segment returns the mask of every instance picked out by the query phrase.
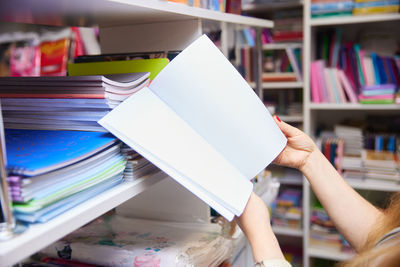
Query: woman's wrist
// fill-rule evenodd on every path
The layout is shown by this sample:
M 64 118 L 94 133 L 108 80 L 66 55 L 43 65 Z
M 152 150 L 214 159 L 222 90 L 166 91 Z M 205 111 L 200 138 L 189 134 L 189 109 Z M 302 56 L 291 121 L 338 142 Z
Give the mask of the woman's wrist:
M 238 224 L 248 239 L 253 251 L 253 257 L 256 262 L 264 259 L 283 258 L 283 255 L 281 251 L 277 240 L 272 230 L 270 223 L 270 219 L 268 210 L 263 201 L 254 193 L 252 193 L 245 209 L 242 215 L 236 219 Z
M 318 165 L 322 163 L 321 159 L 325 158 L 324 157 L 324 156 L 319 149 L 314 149 L 308 156 L 304 161 L 302 165 L 299 168 L 299 169 L 303 174 L 304 176 L 309 177 L 315 170 Z

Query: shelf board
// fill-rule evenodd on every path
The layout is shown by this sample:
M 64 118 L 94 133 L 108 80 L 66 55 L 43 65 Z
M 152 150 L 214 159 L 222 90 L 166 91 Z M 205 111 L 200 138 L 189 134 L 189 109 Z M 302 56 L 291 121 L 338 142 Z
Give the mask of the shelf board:
M 269 83 L 264 82 L 263 84 L 262 82 L 262 87 L 264 90 L 273 89 L 291 89 L 302 88 L 303 86 L 303 82 L 267 82 Z M 249 82 L 249 85 L 253 88 L 257 87 L 256 86 L 256 83 L 254 82 Z
M 352 253 L 339 251 L 339 250 L 328 247 L 325 248 L 321 246 L 317 247 L 310 246 L 307 250 L 307 256 L 312 257 L 326 259 L 337 261 L 344 261 L 349 259 L 353 257 L 355 255 Z
M 303 86 L 303 82 L 299 81 L 301 82 L 274 82 L 262 83 L 263 90 L 264 89 L 285 89 L 302 88 Z
M 103 27 L 127 25 L 197 19 L 238 24 L 248 26 L 267 28 L 273 27 L 273 22 L 268 20 L 219 12 L 201 8 L 193 7 L 187 5 L 157 0 L 87 0 L 83 1 L 79 0 L 16 0 L 12 1 L 0 1 L 0 19 L 4 22 L 13 22 L 41 24 L 59 26 L 84 26 L 88 27 L 97 26 Z
M 143 177 L 131 182 L 124 182 L 111 189 L 106 191 L 82 204 L 77 206 L 58 216 L 46 223 L 31 225 L 27 231 L 15 237 L 8 241 L 0 242 L 0 258 L 1 266 L 6 266 L 15 264 L 19 262 L 68 234 L 81 227 L 124 202 L 144 191 L 151 186 L 166 177 L 166 174 L 159 172 L 148 177 Z
M 271 43 L 267 44 L 264 44 L 262 47 L 263 50 L 274 50 L 290 48 L 302 48 L 302 43 Z
M 378 191 L 391 192 L 395 192 L 400 191 L 400 184 L 397 182 L 385 181 L 381 181 L 369 179 L 362 180 L 360 179 L 353 179 L 347 178 L 345 179 L 348 184 L 355 189 L 368 190 Z
M 281 115 L 277 114 L 278 117 L 283 121 L 289 123 L 298 123 L 303 122 L 303 116 L 301 115 L 296 116 L 286 115 Z
M 338 25 L 349 24 L 368 23 L 379 22 L 400 20 L 400 14 L 396 13 L 392 13 L 394 14 L 380 14 L 374 15 L 352 16 L 344 16 L 340 17 L 324 18 L 320 18 L 310 19 L 310 25 L 313 26 L 321 26 Z
M 289 1 L 282 1 L 270 2 L 263 4 L 252 3 L 244 4 L 242 7 L 242 11 L 251 14 L 262 13 L 271 12 L 276 10 L 293 8 L 300 7 L 303 5 L 303 1 L 293 1 L 287 0 Z
M 400 105 L 398 104 L 362 104 L 354 103 L 356 104 L 350 103 L 337 104 L 333 103 L 309 103 L 309 108 L 313 110 L 400 110 Z
M 301 229 L 294 229 L 286 227 L 278 226 L 274 226 L 273 224 L 272 229 L 275 234 L 282 235 L 297 237 L 302 237 L 303 235 L 303 230 Z
M 280 183 L 286 185 L 296 185 L 298 186 L 303 185 L 303 181 L 302 177 L 296 178 L 298 177 L 279 177 L 281 178 L 277 178 Z

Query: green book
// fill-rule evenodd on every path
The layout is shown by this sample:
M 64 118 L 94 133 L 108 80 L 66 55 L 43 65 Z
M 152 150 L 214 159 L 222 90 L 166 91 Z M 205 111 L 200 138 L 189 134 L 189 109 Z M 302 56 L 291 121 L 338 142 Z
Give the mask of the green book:
M 358 101 L 362 104 L 394 104 L 394 100 L 392 99 L 368 99 L 366 100 L 360 100 Z
M 150 72 L 150 80 L 153 80 L 162 69 L 169 63 L 169 59 L 165 58 L 158 58 L 154 59 L 143 59 L 120 61 L 109 61 L 99 62 L 77 63 L 68 64 L 68 75 L 71 76 L 94 75 L 119 74 L 123 73 L 146 72 Z
M 326 18 L 333 17 L 348 16 L 352 16 L 352 11 L 343 11 L 339 12 L 336 12 L 320 14 L 312 14 L 311 18 Z

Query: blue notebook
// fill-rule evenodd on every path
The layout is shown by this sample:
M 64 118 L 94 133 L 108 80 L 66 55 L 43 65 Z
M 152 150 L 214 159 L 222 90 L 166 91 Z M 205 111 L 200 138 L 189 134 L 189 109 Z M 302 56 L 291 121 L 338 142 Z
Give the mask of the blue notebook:
M 6 129 L 5 131 L 7 162 L 7 169 L 10 173 L 29 176 L 33 176 L 41 174 L 61 168 L 77 162 L 95 154 L 100 151 L 118 141 L 114 136 L 108 133 L 96 132 L 74 131 L 33 130 Z

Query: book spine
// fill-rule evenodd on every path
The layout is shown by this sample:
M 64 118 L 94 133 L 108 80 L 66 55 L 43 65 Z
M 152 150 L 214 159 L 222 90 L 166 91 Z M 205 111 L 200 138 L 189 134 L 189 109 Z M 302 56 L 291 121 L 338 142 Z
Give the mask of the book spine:
M 318 78 L 318 84 L 320 91 L 321 98 L 322 102 L 332 102 L 333 100 L 329 95 L 326 83 L 324 72 L 325 64 L 323 60 L 318 60 L 316 66 L 316 74 Z
M 336 68 L 332 68 L 331 71 L 333 73 L 335 85 L 338 91 L 339 96 L 341 104 L 342 103 L 346 103 L 347 101 L 345 95 L 344 90 L 340 82 L 339 73 L 338 75 L 338 70 Z
M 365 85 L 365 81 L 364 74 L 362 70 L 361 56 L 360 53 L 360 45 L 358 44 L 354 44 L 354 52 L 356 63 L 359 80 L 360 87 Z
M 335 78 L 335 76 L 332 68 L 327 68 L 329 69 L 326 69 L 328 77 L 329 77 L 328 82 L 329 85 L 330 83 L 330 86 L 333 92 L 334 98 L 336 103 L 340 103 L 341 101 L 339 94 L 339 91 L 336 85 Z
M 286 52 L 293 70 L 296 76 L 298 81 L 302 81 L 302 76 L 300 72 L 299 66 L 298 65 L 292 48 L 286 48 Z
M 333 50 L 332 61 L 331 67 L 336 67 L 338 66 L 338 62 L 340 46 L 341 39 L 342 33 L 342 29 L 340 28 L 336 28 L 335 35 L 335 42 Z
M 333 87 L 331 81 L 329 70 L 326 67 L 323 71 L 325 80 L 325 82 L 328 94 L 329 94 L 330 103 L 337 103 L 337 99 L 333 90 Z
M 311 90 L 312 102 L 316 103 L 320 103 L 321 101 L 320 94 L 321 90 L 318 84 L 318 83 L 317 62 L 312 62 L 310 67 L 311 81 Z
M 375 78 L 376 84 L 382 84 L 380 77 L 380 75 L 378 67 L 377 57 L 376 53 L 371 53 L 372 64 L 374 69 Z
M 357 97 L 355 93 L 355 91 L 352 87 L 345 74 L 342 70 L 339 70 L 338 75 L 339 73 L 340 81 L 341 81 L 347 95 L 347 96 L 351 103 L 357 103 L 358 101 Z

